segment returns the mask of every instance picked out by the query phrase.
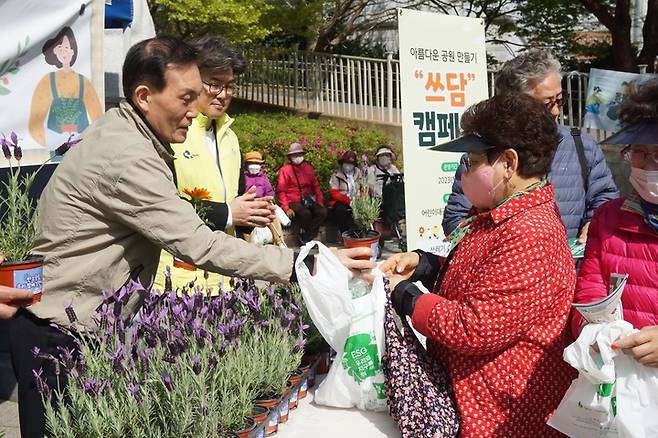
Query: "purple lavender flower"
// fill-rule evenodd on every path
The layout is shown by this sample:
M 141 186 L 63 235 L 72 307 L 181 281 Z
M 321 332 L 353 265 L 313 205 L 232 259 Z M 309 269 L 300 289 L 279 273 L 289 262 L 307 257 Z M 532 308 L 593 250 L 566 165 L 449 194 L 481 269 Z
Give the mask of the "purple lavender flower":
M 12 158 L 11 149 L 10 151 L 9 145 L 6 139 L 2 138 L 1 140 L 0 138 L 0 145 L 1 143 L 3 153 L 6 159 L 9 160 Z
M 14 157 L 19 163 L 23 156 L 22 149 L 17 143 L 14 147 Z
M 62 156 L 71 148 L 75 145 L 79 143 L 81 140 L 80 138 L 76 139 L 73 139 L 73 134 L 71 134 L 68 139 L 68 140 L 63 143 L 57 148 L 55 150 L 56 155 L 61 156 Z
M 168 373 L 168 372 L 163 370 L 160 374 L 162 378 L 163 383 L 165 387 L 168 391 L 172 391 L 173 389 L 173 383 L 171 377 Z
M 118 373 L 124 372 L 123 360 L 125 359 L 125 351 L 123 345 L 117 342 L 116 346 L 116 350 L 107 354 L 108 359 L 112 361 L 113 370 Z
M 216 356 L 214 354 L 210 356 L 209 361 L 209 368 L 212 370 L 214 370 L 218 364 L 218 360 Z
M 133 377 L 127 386 L 130 393 L 138 403 L 141 403 L 142 399 L 140 386 L 137 382 L 134 377 Z
M 165 268 L 165 280 L 164 291 L 172 291 L 173 287 L 171 277 L 171 268 L 167 265 Z
M 72 306 L 72 301 L 68 300 L 70 301 L 65 302 L 64 306 L 65 308 L 65 312 L 71 324 L 75 323 L 77 320 L 77 316 Z
M 192 367 L 193 372 L 197 375 L 199 375 L 200 374 L 202 369 L 201 366 L 200 360 L 200 356 L 196 355 L 192 355 L 191 357 Z
M 47 383 L 43 377 L 43 369 L 39 368 L 38 370 L 32 370 L 33 375 L 35 379 L 37 389 L 41 396 L 49 400 L 51 397 L 51 392 L 49 387 Z
M 91 378 L 87 378 L 83 383 L 83 389 L 86 394 L 96 397 L 98 395 L 99 385 L 97 381 L 95 379 Z
M 208 405 L 204 403 L 202 406 L 202 415 L 206 417 L 209 415 L 209 409 Z
M 32 353 L 35 358 L 40 356 L 40 349 L 36 346 L 34 346 L 31 350 Z

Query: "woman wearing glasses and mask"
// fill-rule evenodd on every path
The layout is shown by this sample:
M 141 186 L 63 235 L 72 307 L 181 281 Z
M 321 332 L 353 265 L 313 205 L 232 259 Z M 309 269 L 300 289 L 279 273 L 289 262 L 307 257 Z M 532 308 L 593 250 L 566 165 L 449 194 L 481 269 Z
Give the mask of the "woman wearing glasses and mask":
M 630 163 L 630 182 L 634 190 L 627 197 L 607 202 L 596 211 L 591 224 L 584 258 L 578 277 L 575 298 L 576 303 L 590 303 L 608 295 L 611 273 L 628 274 L 628 280 L 622 295 L 623 318 L 641 331 L 618 341 L 616 346 L 646 366 L 658 367 L 658 80 L 650 80 L 627 96 L 619 112 L 623 129 L 602 143 L 628 145 L 622 152 L 622 157 Z M 584 323 L 578 312 L 573 312 L 572 327 L 575 336 L 579 333 Z
M 559 403 L 575 375 L 562 358 L 563 349 L 569 344 L 564 330 L 569 316 L 576 275 L 565 232 L 556 206 L 552 185 L 545 179 L 560 139 L 555 121 L 543 104 L 530 96 L 520 95 L 497 95 L 470 108 L 462 117 L 461 124 L 465 136 L 434 148 L 443 151 L 468 153 L 467 168 L 462 177 L 464 193 L 475 208 L 448 238 L 455 246 L 442 268 L 436 256 L 421 251 L 399 254 L 386 261 L 381 268 L 395 286 L 391 297 L 394 310 L 403 317 L 410 316 L 415 329 L 427 337 L 428 352 L 445 364 L 450 375 L 461 420 L 461 437 L 544 437 L 561 435 L 544 423 Z M 422 281 L 432 293 L 422 294 L 414 281 Z
M 198 115 L 189 126 L 185 142 L 171 145 L 175 155 L 176 184 L 182 197 L 190 198 L 190 194 L 203 197 L 207 207 L 206 220 L 210 227 L 234 235 L 236 226 L 249 227 L 269 225 L 274 218 L 274 207 L 270 201 L 272 197 L 256 198 L 256 188 L 245 191 L 241 165 L 241 153 L 237 136 L 231 129 L 233 120 L 226 112 L 238 88 L 235 82 L 235 76 L 243 72 L 246 64 L 240 54 L 224 39 L 213 36 L 206 36 L 193 41 L 192 45 L 198 52 L 198 64 L 202 81 L 202 90 L 197 100 Z M 170 266 L 173 287 L 186 285 L 195 280 L 199 281 L 204 275 L 191 266 L 174 260 L 173 256 L 163 250 L 157 272 L 154 287 L 161 290 L 165 287 L 165 267 Z M 199 285 L 211 287 L 215 290 L 221 284 L 225 289 L 229 287 L 228 278 L 210 272 L 208 279 Z M 241 232 L 252 232 L 246 229 Z

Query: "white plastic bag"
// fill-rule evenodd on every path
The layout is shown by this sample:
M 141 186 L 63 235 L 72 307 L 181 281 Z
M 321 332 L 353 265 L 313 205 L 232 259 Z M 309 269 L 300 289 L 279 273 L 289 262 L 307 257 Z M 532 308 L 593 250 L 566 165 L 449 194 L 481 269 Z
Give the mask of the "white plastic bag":
M 632 325 L 625 321 L 616 321 L 605 324 L 589 324 L 585 326 L 577 340 L 564 350 L 564 359 L 579 371 L 579 376 L 571 385 L 553 416 L 547 421 L 550 426 L 571 437 L 586 438 L 646 438 L 658 436 L 658 373 L 656 369 L 644 366 L 631 357 L 618 350 L 612 350 L 611 346 L 618 338 L 635 332 Z M 594 344 L 598 346 L 599 354 L 590 346 Z
M 283 210 L 280 206 L 276 205 L 275 212 L 276 215 L 280 222 L 283 227 L 287 227 L 291 224 L 291 220 L 290 219 Z
M 384 377 L 380 361 L 384 351 L 384 310 L 386 299 L 382 273 L 378 269 L 373 272 L 375 280 L 371 287 L 353 278 L 351 274 L 327 247 L 315 240 L 302 247 L 295 267 L 302 294 L 312 320 L 324 338 L 337 353 L 328 375 L 315 393 L 315 402 L 322 405 L 347 408 L 355 406 L 363 410 L 384 411 L 386 407 Z M 303 261 L 315 245 L 319 251 L 316 262 L 316 275 L 312 276 Z
M 263 246 L 267 244 L 272 243 L 273 239 L 272 233 L 268 227 L 255 227 L 251 234 L 251 242 L 259 246 Z

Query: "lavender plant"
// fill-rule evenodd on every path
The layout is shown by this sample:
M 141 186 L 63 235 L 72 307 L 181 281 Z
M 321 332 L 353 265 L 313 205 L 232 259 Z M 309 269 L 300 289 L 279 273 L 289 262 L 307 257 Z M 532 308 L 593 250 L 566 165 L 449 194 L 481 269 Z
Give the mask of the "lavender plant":
M 3 153 L 9 164 L 9 170 L 8 181 L 3 184 L 0 207 L 5 212 L 0 220 L 3 225 L 0 229 L 0 251 L 4 256 L 5 261 L 13 262 L 26 260 L 35 240 L 37 231 L 37 209 L 35 203 L 30 197 L 30 191 L 37 175 L 46 164 L 51 161 L 52 157 L 44 162 L 36 171 L 21 176 L 21 161 L 23 154 L 17 134 L 13 131 L 7 139 L 4 135 L 0 139 L 0 143 Z M 70 139 L 56 149 L 56 156 L 63 155 L 80 140 Z
M 303 310 L 294 292 L 282 285 L 259 289 L 249 280 L 233 280 L 233 289 L 213 296 L 199 288 L 161 293 L 149 290 L 134 282 L 115 292 L 105 292 L 102 304 L 94 317 L 95 328 L 75 326 L 75 313 L 71 307 L 66 308 L 72 325 L 62 328 L 77 339 L 78 351 L 62 350 L 57 357 L 44 356 L 56 363 L 58 368 L 70 377 L 63 392 L 49 388 L 41 376 L 41 370 L 34 370 L 36 382 L 45 400 L 48 430 L 56 437 L 126 437 L 228 436 L 230 432 L 241 428 L 252 407 L 252 400 L 266 391 L 282 392 L 291 373 L 299 366 L 304 339 Z M 136 293 L 143 297 L 143 307 L 130 322 L 123 318 L 128 302 Z M 68 400 L 55 409 L 56 401 Z

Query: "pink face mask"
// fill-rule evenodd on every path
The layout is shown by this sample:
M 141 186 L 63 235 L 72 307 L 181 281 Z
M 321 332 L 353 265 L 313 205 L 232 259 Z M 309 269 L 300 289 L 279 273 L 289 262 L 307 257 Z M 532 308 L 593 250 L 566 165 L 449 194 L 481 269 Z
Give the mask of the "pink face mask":
M 474 207 L 480 210 L 487 210 L 493 208 L 495 201 L 495 191 L 503 182 L 503 180 L 494 185 L 494 166 L 497 161 L 490 165 L 481 166 L 477 169 L 464 172 L 461 176 L 462 188 L 465 195 Z

